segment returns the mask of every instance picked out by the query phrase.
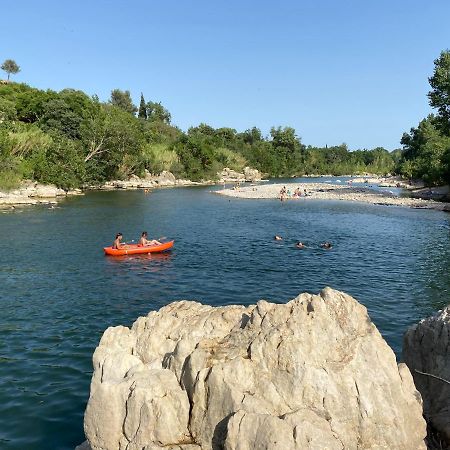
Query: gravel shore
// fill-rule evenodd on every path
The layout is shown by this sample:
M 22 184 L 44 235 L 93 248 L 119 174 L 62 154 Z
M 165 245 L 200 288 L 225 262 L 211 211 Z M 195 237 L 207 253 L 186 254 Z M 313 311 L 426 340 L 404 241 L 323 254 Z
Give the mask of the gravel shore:
M 399 206 L 450 211 L 450 204 L 428 200 L 423 200 L 418 198 L 400 197 L 389 192 L 376 191 L 368 188 L 350 186 L 324 183 L 289 183 L 285 184 L 270 184 L 254 186 L 247 186 L 236 189 L 226 189 L 215 191 L 216 194 L 237 198 L 254 199 L 280 199 L 280 191 L 284 185 L 291 195 L 286 197 L 285 201 L 335 200 L 339 200 L 357 202 L 362 202 L 376 205 Z M 302 195 L 298 198 L 293 198 L 293 193 L 298 187 Z

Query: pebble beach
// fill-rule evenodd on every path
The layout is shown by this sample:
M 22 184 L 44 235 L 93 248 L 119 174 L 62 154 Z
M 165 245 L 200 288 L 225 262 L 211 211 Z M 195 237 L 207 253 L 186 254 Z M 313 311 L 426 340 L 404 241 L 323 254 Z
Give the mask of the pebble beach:
M 417 198 L 405 197 L 401 197 L 387 191 L 378 191 L 368 188 L 334 184 L 320 183 L 287 183 L 283 184 L 269 184 L 253 186 L 245 186 L 237 188 L 228 188 L 216 191 L 217 194 L 235 198 L 250 199 L 280 199 L 280 191 L 284 186 L 290 195 L 284 196 L 284 201 L 338 200 L 345 201 L 370 203 L 375 205 L 398 206 L 416 208 L 435 209 L 439 210 L 450 211 L 450 204 L 431 200 L 425 200 Z M 301 192 L 301 196 L 295 198 L 293 194 L 298 187 Z

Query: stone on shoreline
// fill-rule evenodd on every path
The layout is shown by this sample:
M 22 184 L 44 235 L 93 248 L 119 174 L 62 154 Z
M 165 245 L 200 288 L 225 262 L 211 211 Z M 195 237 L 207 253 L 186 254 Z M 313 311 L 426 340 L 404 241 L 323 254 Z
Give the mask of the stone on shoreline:
M 45 204 L 52 204 L 56 203 L 58 199 L 72 195 L 80 195 L 83 193 L 78 189 L 66 191 L 62 189 L 58 188 L 54 185 L 46 185 L 28 180 L 25 180 L 20 187 L 8 192 L 0 192 L 0 206 L 28 205 Z
M 425 449 L 426 426 L 422 416 L 421 400 L 406 364 L 397 365 L 394 354 L 369 318 L 365 307 L 346 294 L 327 288 L 318 295 L 302 294 L 286 304 L 275 304 L 262 300 L 255 305 L 214 307 L 191 301 L 175 302 L 136 320 L 131 329 L 122 326 L 107 328 L 93 356 L 94 370 L 84 424 L 85 433 L 92 450 L 172 449 L 185 450 L 209 450 L 223 448 L 227 450 L 273 449 L 285 450 L 340 449 L 377 449 L 416 450 Z
M 403 359 L 411 371 L 417 388 L 421 392 L 424 403 L 424 414 L 428 421 L 446 440 L 450 446 L 450 305 L 429 318 L 422 320 L 407 331 L 404 337 L 403 350 Z

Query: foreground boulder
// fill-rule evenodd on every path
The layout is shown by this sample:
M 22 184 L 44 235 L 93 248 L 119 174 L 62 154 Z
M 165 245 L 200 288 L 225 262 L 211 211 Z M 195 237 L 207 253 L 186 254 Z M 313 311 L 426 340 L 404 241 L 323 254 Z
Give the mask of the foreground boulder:
M 275 304 L 260 300 L 257 305 L 213 307 L 190 301 L 174 302 L 137 320 L 130 329 L 121 326 L 106 329 L 93 358 L 94 369 L 89 400 L 85 414 L 85 433 L 92 450 L 154 450 L 158 449 L 203 450 L 217 449 L 236 450 L 258 449 L 301 450 L 395 449 L 400 450 L 425 449 L 426 426 L 422 414 L 421 400 L 406 364 L 397 365 L 394 354 L 369 318 L 365 307 L 346 294 L 327 288 L 318 295 L 303 294 L 286 304 Z
M 450 445 L 450 305 L 433 316 L 423 320 L 409 329 L 405 335 L 403 349 L 403 358 L 410 369 L 414 378 L 415 384 L 422 395 L 424 402 L 423 406 L 424 414 L 428 421 Z

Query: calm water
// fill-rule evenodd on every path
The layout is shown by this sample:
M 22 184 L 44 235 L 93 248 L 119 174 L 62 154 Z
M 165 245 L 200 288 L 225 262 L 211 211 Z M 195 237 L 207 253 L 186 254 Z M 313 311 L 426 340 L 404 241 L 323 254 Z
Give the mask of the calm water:
M 408 325 L 449 303 L 450 271 L 450 215 L 438 212 L 337 202 L 292 202 L 236 200 L 212 195 L 207 187 L 156 191 L 147 196 L 140 192 L 101 192 L 67 200 L 57 208 L 35 207 L 0 215 L 2 250 L 0 258 L 0 449 L 71 449 L 83 440 L 82 421 L 89 390 L 92 353 L 106 326 L 132 323 L 135 318 L 176 299 L 194 299 L 211 304 L 252 303 L 262 298 L 283 303 L 303 291 L 317 292 L 326 285 L 349 292 L 367 306 L 371 316 L 391 346 L 399 353 L 402 335 Z M 105 258 L 101 247 L 111 242 L 116 231 L 123 231 L 126 240 L 136 239 L 144 228 L 155 237 L 167 236 L 176 240 L 175 249 L 171 254 L 149 257 Z M 321 250 L 317 245 L 323 240 L 331 240 L 335 247 L 330 251 Z M 313 248 L 298 251 L 293 245 L 298 238 Z M 271 240 L 275 232 L 286 237 L 281 243 Z

